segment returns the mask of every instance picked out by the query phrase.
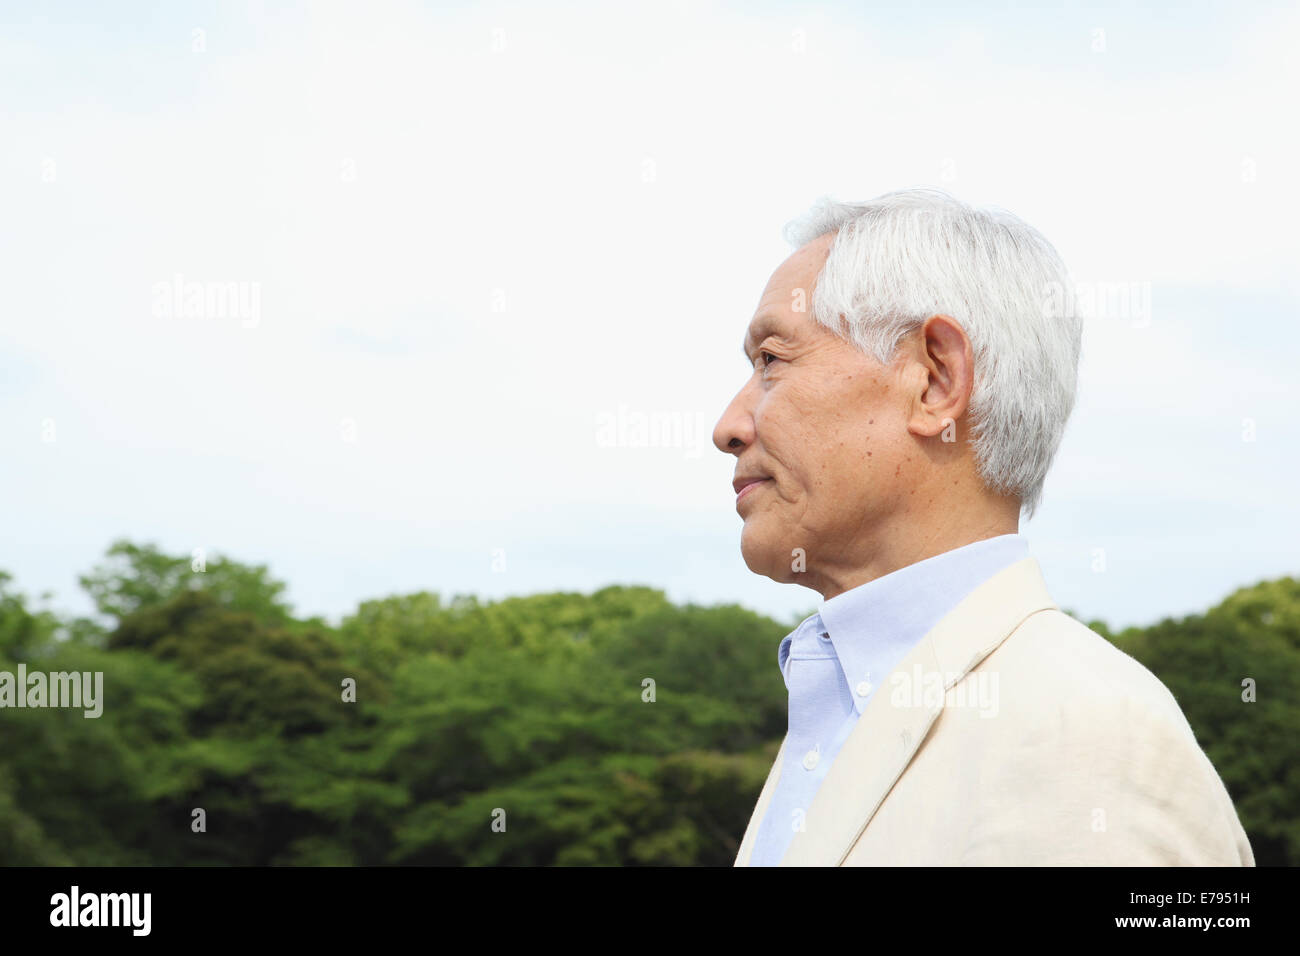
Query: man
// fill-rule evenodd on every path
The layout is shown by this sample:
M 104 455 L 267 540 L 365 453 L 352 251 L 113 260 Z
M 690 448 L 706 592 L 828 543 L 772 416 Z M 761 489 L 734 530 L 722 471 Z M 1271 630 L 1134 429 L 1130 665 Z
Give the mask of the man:
M 1143 666 L 1056 607 L 1018 529 L 1020 514 L 1032 515 L 1073 405 L 1081 334 L 1068 272 L 1041 234 L 1007 213 L 974 209 L 936 190 L 908 190 L 861 204 L 821 203 L 785 233 L 796 250 L 772 275 L 743 342 L 752 373 L 714 429 L 716 447 L 734 456 L 742 555 L 752 572 L 816 589 L 824 601 L 781 645 L 777 656 L 789 693 L 789 728 L 742 841 L 736 865 L 1254 865 L 1253 854 L 1225 789 L 1169 691 Z

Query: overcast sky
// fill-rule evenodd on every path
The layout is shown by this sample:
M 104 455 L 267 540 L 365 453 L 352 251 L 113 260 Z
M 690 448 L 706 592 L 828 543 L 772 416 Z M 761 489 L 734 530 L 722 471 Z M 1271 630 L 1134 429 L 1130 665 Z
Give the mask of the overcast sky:
M 739 344 L 768 276 L 789 253 L 780 228 L 823 194 L 853 201 L 920 184 L 1010 210 L 1043 231 L 1088 288 L 1133 291 L 1100 304 L 1086 326 L 1078 403 L 1035 519 L 1022 527 L 1060 605 L 1122 626 L 1203 610 L 1245 583 L 1299 572 L 1296 408 L 1298 196 L 1296 5 L 1046 5 L 1037 12 L 938 4 L 864 12 L 865 4 L 655 2 L 640 4 L 248 4 L 70 5 L 34 16 L 0 5 L 0 436 L 0 493 L 7 505 L 0 563 L 27 593 L 53 590 L 56 609 L 88 612 L 75 580 L 120 536 L 271 565 L 300 613 L 338 617 L 364 599 L 419 590 L 498 596 L 629 583 L 663 587 L 675 601 L 739 602 L 786 620 L 814 608 L 818 594 L 751 575 L 740 556 L 730 457 L 712 448 L 711 428 L 748 373 Z M 679 428 L 666 447 L 636 447 L 635 416 L 657 416 Z

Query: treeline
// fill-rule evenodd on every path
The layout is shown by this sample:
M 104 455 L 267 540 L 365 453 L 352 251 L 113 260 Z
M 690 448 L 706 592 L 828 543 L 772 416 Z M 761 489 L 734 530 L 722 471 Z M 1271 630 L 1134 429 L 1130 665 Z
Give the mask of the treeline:
M 775 647 L 790 627 L 736 606 L 676 606 L 654 588 L 608 587 L 593 594 L 553 593 L 487 603 L 425 592 L 365 602 L 339 625 L 295 617 L 267 568 L 218 557 L 197 573 L 189 558 L 122 541 L 81 580 L 101 617 L 69 619 L 33 606 L 0 572 L 0 671 L 103 672 L 103 716 L 87 719 L 78 708 L 0 708 L 0 865 L 730 865 L 786 724 L 786 692 L 775 664 Z M 1206 614 L 1112 635 L 1098 621 L 1090 624 L 1147 665 L 1170 687 L 1228 786 L 1261 864 L 1300 864 L 1300 763 L 1296 736 L 1300 666 L 1300 582 L 1286 578 L 1241 590 Z M 1254 680 L 1256 701 L 1244 704 L 1242 680 Z

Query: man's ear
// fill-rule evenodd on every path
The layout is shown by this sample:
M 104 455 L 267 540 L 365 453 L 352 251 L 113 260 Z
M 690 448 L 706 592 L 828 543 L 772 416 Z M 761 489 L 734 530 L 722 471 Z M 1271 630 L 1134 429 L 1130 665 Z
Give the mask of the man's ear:
M 956 435 L 957 425 L 967 413 L 974 380 L 973 351 L 967 334 L 956 320 L 946 315 L 930 316 L 913 334 L 912 359 L 919 367 L 915 370 L 920 386 L 909 422 L 909 430 L 918 436 L 931 437 L 942 435 L 947 428 L 949 435 Z

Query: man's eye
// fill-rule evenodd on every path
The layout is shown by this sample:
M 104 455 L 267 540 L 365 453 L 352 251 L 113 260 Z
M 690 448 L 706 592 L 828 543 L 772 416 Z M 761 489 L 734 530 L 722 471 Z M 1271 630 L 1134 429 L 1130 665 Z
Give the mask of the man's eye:
M 759 351 L 760 360 L 761 360 L 764 367 L 770 366 L 771 362 L 769 360 L 776 360 L 776 356 L 767 351 Z

